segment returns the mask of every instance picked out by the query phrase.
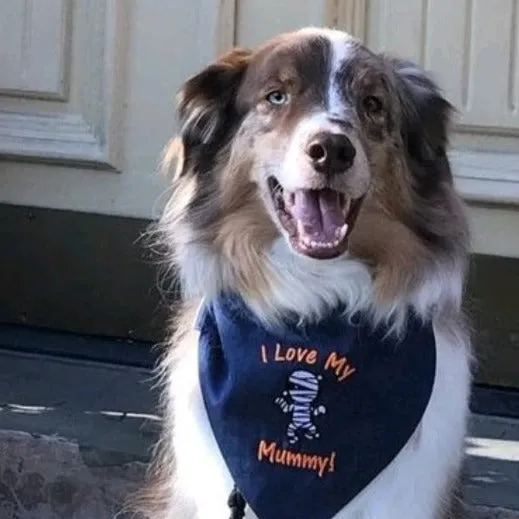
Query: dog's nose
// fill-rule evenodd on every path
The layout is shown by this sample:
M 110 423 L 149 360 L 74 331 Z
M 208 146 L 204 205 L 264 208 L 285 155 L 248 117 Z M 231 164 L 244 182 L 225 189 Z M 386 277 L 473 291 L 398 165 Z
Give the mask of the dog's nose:
M 337 133 L 321 132 L 314 136 L 310 141 L 306 149 L 306 153 L 310 159 L 316 171 L 328 174 L 336 174 L 344 172 L 350 168 L 353 164 L 356 153 L 356 149 L 346 135 Z

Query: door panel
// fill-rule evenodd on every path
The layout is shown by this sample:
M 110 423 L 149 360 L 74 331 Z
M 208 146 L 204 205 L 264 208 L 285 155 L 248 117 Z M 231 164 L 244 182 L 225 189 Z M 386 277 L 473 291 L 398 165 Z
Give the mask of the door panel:
M 216 44 L 216 21 L 209 9 L 211 2 L 204 0 L 163 2 L 159 0 L 91 0 L 87 2 L 67 0 L 26 0 L 18 2 L 0 0 L 0 22 L 11 30 L 1 31 L 2 55 L 0 66 L 0 156 L 2 160 L 0 202 L 138 217 L 152 217 L 165 185 L 156 171 L 163 147 L 174 133 L 173 98 L 182 81 L 214 56 Z M 199 16 L 200 11 L 208 14 L 208 19 Z
M 519 113 L 515 110 L 519 95 L 518 56 L 517 52 L 518 0 L 463 0 L 456 2 L 445 0 L 425 0 L 421 2 L 409 2 L 405 0 L 374 0 L 371 4 L 370 28 L 368 41 L 375 47 L 387 49 L 414 60 L 435 74 L 447 92 L 451 101 L 461 112 L 459 123 L 469 131 L 496 132 L 512 135 L 519 134 Z
M 2 50 L 0 57 L 0 67 L 3 71 L 1 76 L 0 93 L 18 97 L 32 97 L 51 100 L 67 101 L 68 91 L 68 46 L 71 21 L 70 15 L 72 5 L 70 0 L 52 0 L 45 2 L 36 2 L 29 0 L 20 0 L 16 2 L 4 1 L 0 3 L 0 46 Z
M 519 27 L 519 0 L 462 0 L 458 2 L 447 0 L 424 0 L 420 2 L 409 2 L 405 0 L 370 0 L 367 20 L 367 41 L 373 48 L 392 52 L 416 61 L 432 73 L 458 111 L 456 122 L 452 159 L 458 187 L 468 200 L 476 202 L 519 204 L 519 112 L 517 108 L 519 100 L 519 41 L 517 34 Z M 513 255 L 517 255 L 518 244 Z
M 87 2 L 72 2 L 68 0 L 21 1 L 13 12 L 10 7 L 15 3 L 4 1 L 0 6 L 5 24 L 12 23 L 13 27 L 2 39 L 6 39 L 2 54 L 10 66 L 0 77 L 0 93 L 4 95 L 0 100 L 0 152 L 13 158 L 71 165 L 84 165 L 109 170 L 120 170 L 122 165 L 121 132 L 117 130 L 121 122 L 124 98 L 121 94 L 124 90 L 127 47 L 128 3 L 99 0 Z M 34 97 L 46 102 L 30 102 Z
M 320 0 L 315 0 L 311 2 L 302 2 L 270 0 L 240 0 L 237 5 L 235 24 L 236 28 L 235 43 L 247 47 L 254 47 L 269 38 L 279 33 L 310 25 L 314 25 L 324 18 L 325 3 Z

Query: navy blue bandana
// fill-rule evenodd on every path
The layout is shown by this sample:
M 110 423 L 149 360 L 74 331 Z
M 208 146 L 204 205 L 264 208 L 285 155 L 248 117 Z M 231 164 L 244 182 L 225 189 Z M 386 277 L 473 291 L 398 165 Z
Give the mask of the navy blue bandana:
M 387 338 L 387 330 L 373 330 L 359 318 L 350 324 L 338 315 L 311 327 L 301 328 L 294 324 L 277 333 L 267 331 L 236 296 L 223 296 L 205 304 L 199 316 L 197 326 L 200 331 L 199 354 L 199 372 L 202 394 L 214 436 L 237 487 L 259 519 L 330 519 L 370 483 L 390 463 L 409 440 L 422 418 L 431 394 L 435 376 L 436 350 L 432 325 L 424 325 L 411 316 L 404 339 Z

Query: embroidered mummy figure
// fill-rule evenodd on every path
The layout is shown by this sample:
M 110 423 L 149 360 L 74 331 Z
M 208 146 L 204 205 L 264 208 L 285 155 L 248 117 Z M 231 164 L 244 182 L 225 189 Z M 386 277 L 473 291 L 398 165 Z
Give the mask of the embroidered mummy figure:
M 326 408 L 322 405 L 317 406 L 312 405 L 318 396 L 319 388 L 319 381 L 323 377 L 317 376 L 310 372 L 302 370 L 297 370 L 292 373 L 289 378 L 289 389 L 283 392 L 283 396 L 276 398 L 275 402 L 285 414 L 292 413 L 292 420 L 289 424 L 286 432 L 289 443 L 293 444 L 299 442 L 298 431 L 301 431 L 307 439 L 314 439 L 319 437 L 319 433 L 312 419 L 315 416 L 326 413 Z M 287 401 L 287 395 L 292 402 Z

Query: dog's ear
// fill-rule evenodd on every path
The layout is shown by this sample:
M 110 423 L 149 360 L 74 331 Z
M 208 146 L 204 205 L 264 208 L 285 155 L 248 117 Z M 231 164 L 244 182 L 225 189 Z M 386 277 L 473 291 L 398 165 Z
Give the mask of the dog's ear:
M 235 101 L 237 92 L 251 58 L 251 52 L 244 49 L 235 48 L 222 56 L 215 62 L 187 81 L 183 86 L 178 95 L 178 109 L 181 127 L 181 137 L 185 154 L 195 153 L 200 154 L 215 153 L 226 140 L 240 117 Z
M 412 159 L 423 165 L 429 165 L 444 157 L 447 144 L 450 118 L 453 109 L 449 102 L 443 97 L 435 83 L 421 68 L 412 62 L 393 58 L 388 58 L 396 75 L 396 88 L 401 101 L 402 109 L 401 132 L 402 139 L 409 155 Z

